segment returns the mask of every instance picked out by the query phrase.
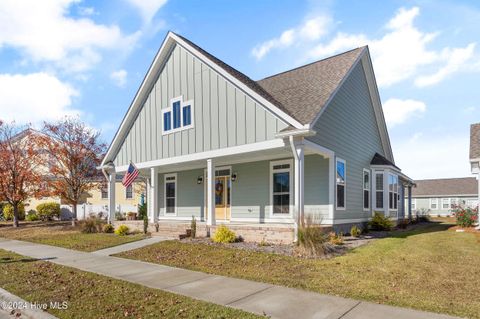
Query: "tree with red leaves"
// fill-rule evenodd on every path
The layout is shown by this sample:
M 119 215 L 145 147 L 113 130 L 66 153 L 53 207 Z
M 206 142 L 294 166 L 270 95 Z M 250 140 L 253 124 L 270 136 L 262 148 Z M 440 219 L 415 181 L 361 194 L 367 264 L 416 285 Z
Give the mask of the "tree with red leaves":
M 0 201 L 9 203 L 13 208 L 13 227 L 19 227 L 19 206 L 30 198 L 34 197 L 38 198 L 46 195 L 45 188 L 43 183 L 45 171 L 45 157 L 39 145 L 38 135 L 28 126 L 19 126 L 14 123 L 8 124 L 0 120 Z
M 96 167 L 101 163 L 101 160 L 106 150 L 106 145 L 98 140 L 100 133 L 89 128 L 77 118 L 64 118 L 66 119 L 53 123 L 45 123 L 43 130 L 46 136 L 43 140 L 44 145 L 51 158 L 50 167 L 50 173 L 53 177 L 49 182 L 50 192 L 54 195 L 60 197 L 63 201 L 72 206 L 73 217 L 71 221 L 74 226 L 77 216 L 77 206 L 88 192 L 95 188 L 100 188 L 99 178 L 99 172 Z

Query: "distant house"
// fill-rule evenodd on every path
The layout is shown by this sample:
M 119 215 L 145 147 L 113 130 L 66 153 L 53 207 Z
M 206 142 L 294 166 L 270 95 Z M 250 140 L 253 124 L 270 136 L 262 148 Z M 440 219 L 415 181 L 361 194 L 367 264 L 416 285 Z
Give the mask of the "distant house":
M 480 204 L 480 123 L 471 125 L 470 136 L 470 158 L 471 170 L 472 174 L 477 175 L 478 185 L 478 190 L 477 197 L 479 206 Z M 479 209 L 479 216 L 478 220 L 480 221 L 480 206 Z M 479 225 L 480 228 L 480 222 Z
M 478 184 L 476 178 L 470 177 L 464 178 L 453 178 L 437 179 L 415 180 L 416 187 L 412 189 L 412 211 L 414 215 L 419 212 L 423 211 L 432 216 L 447 216 L 452 214 L 451 209 L 454 205 L 463 205 L 474 208 L 477 204 L 478 200 Z
M 132 161 L 148 181 L 148 200 L 150 223 L 188 227 L 193 215 L 197 219 L 199 227 L 215 232 L 216 225 L 226 223 L 245 239 L 259 240 L 283 232 L 285 241 L 291 241 L 302 218 L 308 215 L 324 225 L 348 232 L 352 225 L 365 224 L 376 210 L 395 221 L 405 215 L 403 195 L 413 182 L 395 164 L 368 48 L 362 47 L 256 81 L 228 65 L 183 37 L 169 32 L 145 77 L 102 162 L 102 169 L 109 174 L 112 190 L 115 173 L 124 173 Z M 115 196 L 111 196 L 109 206 L 116 206 Z

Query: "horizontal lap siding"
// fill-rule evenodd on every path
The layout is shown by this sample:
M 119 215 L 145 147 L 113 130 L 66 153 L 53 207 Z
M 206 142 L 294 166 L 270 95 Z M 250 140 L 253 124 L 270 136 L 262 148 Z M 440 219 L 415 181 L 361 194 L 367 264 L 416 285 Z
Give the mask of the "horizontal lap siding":
M 173 50 L 145 102 L 114 160 L 116 166 L 126 165 L 131 161 L 136 163 L 178 156 L 263 141 L 274 138 L 274 134 L 288 126 L 281 121 L 235 86 L 187 51 L 178 44 Z M 181 95 L 184 101 L 194 100 L 194 128 L 162 136 L 162 108 L 169 107 L 170 100 Z
M 424 209 L 426 211 L 430 210 L 429 214 L 433 216 L 438 215 L 436 214 L 445 215 L 452 214 L 451 210 L 449 209 L 443 209 L 442 206 L 442 200 L 445 198 L 456 198 L 465 202 L 465 205 L 469 199 L 475 201 L 479 198 L 473 197 L 457 197 L 451 196 L 453 197 L 432 197 L 432 199 L 436 198 L 437 200 L 437 205 L 438 209 L 434 210 L 435 209 L 430 209 L 430 197 L 428 198 L 418 198 L 412 197 L 412 201 L 415 201 L 416 207 L 415 205 L 415 210 L 412 210 L 412 214 L 415 214 L 415 211 Z M 405 202 L 406 207 L 408 207 L 408 199 L 406 199 Z
M 371 160 L 376 152 L 383 155 L 383 150 L 379 132 L 362 64 L 358 63 L 350 75 L 313 128 L 318 133 L 309 139 L 318 144 L 333 150 L 336 156 L 346 160 L 346 187 L 347 205 L 346 210 L 336 210 L 334 216 L 335 220 L 344 219 L 368 218 L 372 213 L 363 211 L 363 190 L 362 186 L 363 168 L 369 169 Z
M 329 218 L 328 217 L 329 186 L 328 188 L 329 176 L 328 172 L 329 166 L 329 160 L 318 155 L 309 155 L 305 157 L 305 177 L 304 186 L 305 192 L 304 196 L 305 214 L 310 215 L 319 222 L 323 219 Z

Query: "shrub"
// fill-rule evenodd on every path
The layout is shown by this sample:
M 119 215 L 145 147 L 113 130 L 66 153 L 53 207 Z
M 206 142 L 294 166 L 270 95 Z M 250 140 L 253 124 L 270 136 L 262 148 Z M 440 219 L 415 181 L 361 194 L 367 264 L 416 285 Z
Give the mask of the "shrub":
M 220 225 L 217 229 L 214 235 L 213 240 L 214 242 L 219 243 L 231 243 L 235 242 L 236 238 L 236 236 L 234 232 L 229 229 L 226 225 Z
M 121 221 L 126 219 L 125 214 L 117 211 L 116 213 L 115 211 L 115 220 Z
M 13 211 L 13 207 L 11 204 L 7 204 L 3 206 L 3 216 L 5 220 L 13 220 L 14 213 Z M 25 218 L 25 207 L 23 203 L 22 203 L 18 205 L 18 212 L 19 220 L 24 220 Z
M 129 231 L 129 227 L 126 225 L 121 225 L 116 228 L 118 229 L 115 229 L 115 234 L 121 236 L 123 236 L 128 235 Z
M 139 220 L 143 220 L 145 216 L 148 216 L 147 211 L 147 204 L 146 202 L 143 204 L 138 205 L 138 218 Z
M 430 221 L 430 215 L 429 217 L 430 211 L 431 210 L 422 208 L 416 212 L 416 221 L 419 222 L 426 222 Z
M 382 230 L 389 230 L 393 227 L 393 223 L 386 217 L 380 212 L 375 212 L 373 217 L 369 223 L 369 227 L 373 230 L 381 231 Z
M 105 221 L 102 220 L 94 216 L 88 218 L 84 220 L 79 223 L 81 231 L 84 233 L 93 233 L 102 232 Z
M 322 228 L 313 220 L 312 216 L 308 215 L 305 219 L 305 222 L 299 226 L 298 231 L 298 235 L 297 244 L 304 254 L 311 256 L 320 256 L 324 254 L 326 249 L 325 245 L 328 241 L 328 236 Z
M 25 219 L 28 221 L 35 221 L 39 220 L 39 218 L 37 212 L 34 210 L 32 209 L 28 211 Z
M 147 214 L 144 214 L 143 217 L 143 230 L 144 234 L 147 234 L 148 230 L 148 218 Z
M 457 206 L 452 211 L 454 215 L 456 218 L 456 224 L 461 227 L 472 227 L 477 220 L 478 218 L 478 209 L 476 208 L 473 209 L 469 207 L 465 207 Z
M 350 230 L 350 235 L 354 237 L 359 237 L 361 233 L 361 229 L 358 226 L 354 225 L 353 225 Z
M 196 220 L 194 216 L 192 216 L 191 225 L 191 238 L 195 238 L 196 236 Z
M 54 219 L 55 218 L 59 218 L 60 214 L 60 204 L 55 202 L 49 202 L 40 204 L 36 207 L 38 214 L 38 216 L 41 220 L 46 221 L 46 220 L 50 221 Z
M 401 219 L 403 220 L 399 220 L 397 226 L 400 229 L 406 229 L 409 224 L 409 220 L 407 219 Z
M 106 233 L 114 233 L 114 226 L 111 224 L 105 224 L 103 227 L 103 232 Z
M 333 245 L 343 245 L 344 243 L 343 233 L 340 233 L 338 234 L 334 232 L 330 232 L 328 238 L 329 236 L 329 242 Z

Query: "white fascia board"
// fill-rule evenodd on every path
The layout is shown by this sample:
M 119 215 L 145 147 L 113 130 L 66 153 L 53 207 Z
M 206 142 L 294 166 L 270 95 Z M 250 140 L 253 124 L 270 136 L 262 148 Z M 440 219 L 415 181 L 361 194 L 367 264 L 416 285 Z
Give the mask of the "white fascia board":
M 248 87 L 243 83 L 234 77 L 203 54 L 195 48 L 174 34 L 170 32 L 168 36 L 172 38 L 183 47 L 192 54 L 197 57 L 211 68 L 221 75 L 259 103 L 264 106 L 275 115 L 287 123 L 297 128 L 305 128 L 305 125 L 301 123 L 288 114 L 283 111 Z
M 286 138 L 292 136 L 296 136 L 294 137 L 300 136 L 304 137 L 308 136 L 312 136 L 316 135 L 316 131 L 315 131 L 311 129 L 303 128 L 305 129 L 299 129 L 282 132 L 277 133 L 276 132 L 275 137 L 280 138 Z
M 112 152 L 118 147 L 119 140 L 123 140 L 124 136 L 129 132 L 125 132 L 129 129 L 131 122 L 135 120 L 135 118 L 132 119 L 133 115 L 137 113 L 138 109 L 144 104 L 140 103 L 145 99 L 145 97 L 148 92 L 146 92 L 147 88 L 152 84 L 151 82 L 155 80 L 154 73 L 155 75 L 161 65 L 160 63 L 160 59 L 165 51 L 173 44 L 171 41 L 171 33 L 169 33 L 164 40 L 154 59 L 147 72 L 142 82 L 140 87 L 137 92 L 113 139 L 104 157 L 100 166 L 103 166 L 106 162 L 111 161 Z
M 138 169 L 148 168 L 173 164 L 176 164 L 208 159 L 241 154 L 285 147 L 286 143 L 281 139 L 277 139 L 255 143 L 232 147 L 185 155 L 151 161 L 138 163 L 135 164 Z M 124 172 L 128 169 L 128 165 L 116 167 L 116 172 Z

